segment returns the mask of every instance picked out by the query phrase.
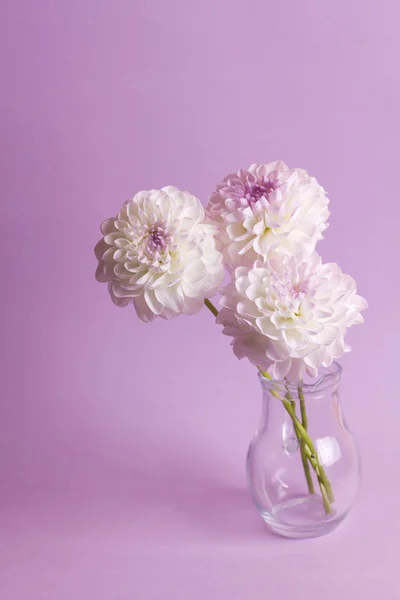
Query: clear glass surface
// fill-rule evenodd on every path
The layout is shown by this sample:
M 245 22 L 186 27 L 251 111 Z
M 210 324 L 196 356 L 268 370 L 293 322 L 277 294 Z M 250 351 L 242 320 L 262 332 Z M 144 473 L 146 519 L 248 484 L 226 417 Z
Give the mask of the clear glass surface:
M 287 537 L 302 538 L 321 536 L 333 531 L 347 515 L 355 500 L 359 487 L 361 474 L 359 454 L 353 437 L 344 419 L 339 396 L 341 369 L 339 364 L 335 363 L 328 369 L 323 370 L 316 381 L 292 383 L 270 380 L 260 375 L 262 390 L 262 412 L 259 428 L 249 448 L 247 460 L 247 475 L 249 491 L 263 519 L 272 530 Z

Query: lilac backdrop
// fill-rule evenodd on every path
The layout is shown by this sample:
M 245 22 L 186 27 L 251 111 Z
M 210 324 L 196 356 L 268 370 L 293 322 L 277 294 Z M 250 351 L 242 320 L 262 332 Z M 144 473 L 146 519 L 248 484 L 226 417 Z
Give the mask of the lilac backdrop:
M 4 600 L 204 600 L 352 598 L 396 600 L 400 595 L 397 552 L 400 531 L 397 372 L 398 356 L 399 248 L 398 151 L 400 97 L 398 7 L 397 1 L 341 0 L 335 1 L 135 0 L 3 0 L 0 6 L 2 243 L 1 260 L 2 371 L 0 417 L 0 586 Z M 120 204 L 137 190 L 172 184 L 189 189 L 205 202 L 214 184 L 229 171 L 254 163 L 280 159 L 308 169 L 327 188 L 331 201 L 331 224 L 319 249 L 325 260 L 334 260 L 357 279 L 359 290 L 370 302 L 365 325 L 350 332 L 353 353 L 346 358 L 342 392 L 346 416 L 358 438 L 364 462 L 364 482 L 359 501 L 348 521 L 333 536 L 295 543 L 269 535 L 247 496 L 244 474 L 244 456 L 259 415 L 260 393 L 253 368 L 237 361 L 208 313 L 145 325 L 137 321 L 132 309 L 115 309 L 104 288 L 95 282 L 93 247 L 98 238 L 100 221 L 116 212 Z

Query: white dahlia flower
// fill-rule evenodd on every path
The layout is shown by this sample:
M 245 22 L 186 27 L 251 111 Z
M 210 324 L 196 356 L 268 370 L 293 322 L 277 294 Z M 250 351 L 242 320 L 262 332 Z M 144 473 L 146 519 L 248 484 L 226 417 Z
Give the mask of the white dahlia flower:
M 243 264 L 253 263 L 257 258 L 264 257 L 272 249 L 279 249 L 291 255 L 299 251 L 310 254 L 315 248 L 316 242 L 323 238 L 322 233 L 328 226 L 326 222 L 329 215 L 328 206 L 329 201 L 324 190 L 314 177 L 310 177 L 304 169 L 290 169 L 284 162 L 277 161 L 264 165 L 252 164 L 248 170 L 240 170 L 236 173 L 227 176 L 216 188 L 209 200 L 207 211 L 209 218 L 220 227 L 219 243 L 227 263 L 233 267 Z
M 258 261 L 251 267 L 239 266 L 232 275 L 232 281 L 223 291 L 221 302 L 222 307 L 217 319 L 224 327 L 223 333 L 233 338 L 232 343 L 237 358 L 247 357 L 251 363 L 268 372 L 275 379 L 287 378 L 293 381 L 301 380 L 305 372 L 312 376 L 316 376 L 321 365 L 326 367 L 351 348 L 343 342 L 346 329 L 352 325 L 363 322 L 360 312 L 367 307 L 366 301 L 356 294 L 356 283 L 350 276 L 344 274 L 336 263 L 322 264 L 320 257 L 314 252 L 308 257 L 297 255 L 290 257 L 272 250 L 267 261 Z
M 204 304 L 204 299 L 215 294 L 224 277 L 221 253 L 216 249 L 214 235 L 216 231 L 214 226 L 203 222 L 204 210 L 199 200 L 190 194 L 168 185 L 160 190 L 141 191 L 124 204 L 116 218 L 107 219 L 101 226 L 103 236 L 94 249 L 99 262 L 96 274 L 97 281 L 106 282 L 112 299 L 119 307 L 133 303 L 139 317 L 144 321 L 151 321 L 157 316 L 168 319 L 182 313 L 190 314 L 198 312 Z

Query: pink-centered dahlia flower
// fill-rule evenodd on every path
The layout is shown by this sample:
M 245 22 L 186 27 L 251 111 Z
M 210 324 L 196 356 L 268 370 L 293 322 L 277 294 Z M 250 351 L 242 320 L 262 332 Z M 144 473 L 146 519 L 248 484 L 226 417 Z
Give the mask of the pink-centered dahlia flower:
M 360 312 L 367 307 L 366 301 L 356 294 L 356 283 L 350 276 L 344 274 L 336 263 L 322 264 L 321 259 L 314 251 L 308 258 L 301 255 L 287 256 L 273 250 L 265 261 L 258 261 L 251 267 L 240 266 L 233 272 L 231 283 L 224 289 L 221 303 L 223 307 L 216 320 L 224 326 L 223 333 L 231 337 L 234 352 L 238 358 L 247 357 L 251 363 L 270 373 L 274 379 L 288 378 L 293 381 L 300 380 L 305 373 L 316 377 L 320 365 L 327 367 L 351 348 L 344 341 L 344 334 L 351 325 L 364 322 Z
M 302 169 L 291 169 L 283 162 L 277 161 L 264 165 L 252 164 L 248 170 L 242 170 L 227 176 L 216 188 L 209 200 L 207 211 L 209 217 L 220 228 L 219 247 L 224 253 L 225 260 L 231 267 L 252 263 L 258 258 L 266 256 L 271 249 L 278 249 L 289 254 L 298 252 L 311 253 L 314 249 L 317 241 L 322 239 L 322 233 L 328 226 L 326 222 L 329 215 L 328 206 L 329 201 L 317 180 Z
M 151 321 L 157 316 L 168 319 L 182 313 L 190 314 L 198 312 L 204 306 L 204 300 L 215 294 L 224 277 L 221 253 L 215 247 L 215 227 L 204 222 L 204 210 L 199 200 L 187 192 L 181 191 L 171 185 L 158 190 L 142 191 L 124 204 L 116 218 L 107 219 L 101 226 L 103 236 L 94 249 L 99 264 L 95 275 L 99 282 L 107 282 L 111 298 L 117 306 L 125 306 L 132 302 L 139 317 L 144 321 Z

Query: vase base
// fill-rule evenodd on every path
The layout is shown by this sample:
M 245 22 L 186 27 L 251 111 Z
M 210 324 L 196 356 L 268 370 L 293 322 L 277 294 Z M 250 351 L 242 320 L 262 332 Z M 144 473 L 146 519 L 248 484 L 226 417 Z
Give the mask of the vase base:
M 275 506 L 271 513 L 262 513 L 262 516 L 269 528 L 279 535 L 291 538 L 308 538 L 317 537 L 329 534 L 338 527 L 343 518 L 338 518 L 334 509 L 331 513 L 326 515 L 322 500 L 317 495 L 313 495 L 287 500 Z

